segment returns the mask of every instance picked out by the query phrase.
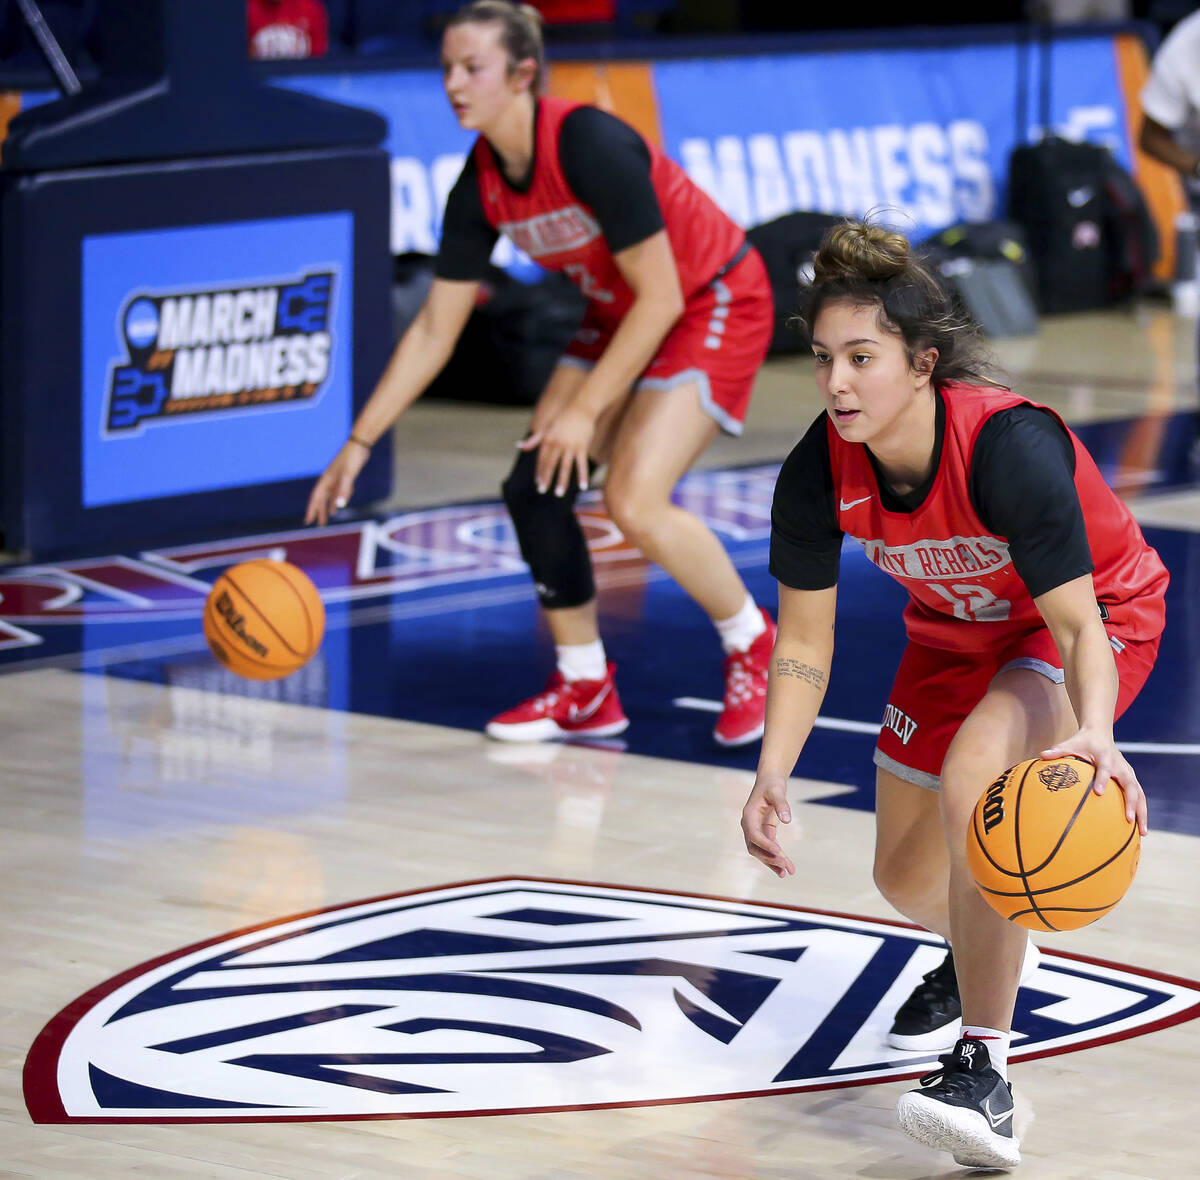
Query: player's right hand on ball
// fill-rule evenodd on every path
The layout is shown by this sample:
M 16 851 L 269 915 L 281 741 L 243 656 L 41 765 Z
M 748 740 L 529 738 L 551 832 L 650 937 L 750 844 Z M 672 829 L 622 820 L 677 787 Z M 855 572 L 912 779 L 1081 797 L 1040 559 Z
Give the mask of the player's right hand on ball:
M 325 525 L 334 512 L 346 506 L 352 493 L 355 480 L 365 463 L 369 453 L 364 447 L 352 442 L 346 442 L 317 482 L 310 496 L 304 520 L 306 524 Z
M 766 777 L 759 775 L 742 812 L 741 825 L 747 851 L 781 878 L 795 874 L 795 867 L 792 861 L 787 857 L 777 839 L 777 828 L 780 823 L 790 823 L 791 815 L 786 796 L 786 779 L 782 777 Z

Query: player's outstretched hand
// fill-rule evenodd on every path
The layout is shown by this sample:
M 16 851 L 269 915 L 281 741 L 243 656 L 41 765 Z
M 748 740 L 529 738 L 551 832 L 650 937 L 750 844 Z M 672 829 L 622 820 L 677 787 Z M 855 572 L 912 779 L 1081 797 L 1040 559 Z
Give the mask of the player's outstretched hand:
M 1091 762 L 1095 767 L 1093 789 L 1098 795 L 1103 793 L 1111 779 L 1117 783 L 1124 795 L 1126 816 L 1129 822 L 1136 822 L 1141 836 L 1148 833 L 1148 817 L 1146 797 L 1133 769 L 1117 748 L 1111 735 L 1097 733 L 1084 728 L 1068 739 L 1040 753 L 1041 758 L 1050 759 L 1073 755 Z
M 781 878 L 795 874 L 795 866 L 784 852 L 777 838 L 777 825 L 791 823 L 791 814 L 786 795 L 786 780 L 782 777 L 767 778 L 759 775 L 742 811 L 741 825 L 747 851 Z
M 352 493 L 355 481 L 370 454 L 364 446 L 348 441 L 342 447 L 315 485 L 309 499 L 304 520 L 305 524 L 325 525 L 334 512 L 346 506 Z
M 523 450 L 537 450 L 536 484 L 540 493 L 552 490 L 556 496 L 564 496 L 574 474 L 580 490 L 588 490 L 589 451 L 595 432 L 595 418 L 586 411 L 568 405 L 543 427 L 534 429 L 529 436 L 518 445 Z

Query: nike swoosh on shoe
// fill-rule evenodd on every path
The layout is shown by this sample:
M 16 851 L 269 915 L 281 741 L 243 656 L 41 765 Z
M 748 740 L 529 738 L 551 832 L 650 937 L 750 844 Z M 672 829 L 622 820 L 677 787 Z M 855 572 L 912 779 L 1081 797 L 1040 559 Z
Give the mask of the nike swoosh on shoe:
M 604 685 L 600 692 L 583 708 L 573 703 L 568 707 L 568 717 L 571 722 L 585 721 L 595 714 L 611 691 L 611 683 Z
M 990 1098 L 982 1104 L 982 1109 L 992 1128 L 996 1129 L 1004 1122 L 1012 1117 L 1013 1111 L 1012 1109 L 997 1113 L 992 1112 Z

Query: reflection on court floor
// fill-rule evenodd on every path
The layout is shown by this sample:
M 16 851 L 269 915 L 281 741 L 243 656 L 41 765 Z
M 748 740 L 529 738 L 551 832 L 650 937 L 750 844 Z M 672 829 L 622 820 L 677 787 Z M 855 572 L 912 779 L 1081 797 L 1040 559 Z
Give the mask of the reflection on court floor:
M 276 700 L 480 730 L 489 717 L 540 687 L 552 664 L 552 652 L 502 504 L 450 506 L 340 524 L 0 571 L 0 668 L 63 666 L 165 684 L 181 703 L 197 692 L 213 691 L 246 700 Z M 756 749 L 717 749 L 709 734 L 721 690 L 720 649 L 701 611 L 662 573 L 629 548 L 592 493 L 580 510 L 597 570 L 604 636 L 632 725 L 616 748 L 667 758 L 749 769 L 756 763 Z M 1166 633 L 1157 669 L 1118 729 L 1118 740 L 1134 761 L 1151 798 L 1154 826 L 1200 835 L 1200 800 L 1191 788 L 1200 759 L 1200 535 L 1188 527 L 1146 527 L 1172 574 Z M 804 754 L 802 769 L 814 778 L 851 786 L 830 801 L 867 810 L 873 808 L 871 750 L 903 639 L 900 617 L 904 593 L 848 541 L 843 551 L 834 669 L 821 718 Z M 205 594 L 222 568 L 259 555 L 285 558 L 304 569 L 320 587 L 330 621 L 322 651 L 308 667 L 282 682 L 252 685 L 220 668 L 207 651 L 197 625 Z M 776 589 L 765 569 L 775 465 L 690 474 L 680 485 L 677 498 L 718 532 L 758 601 L 773 607 Z M 1132 475 L 1130 439 L 1144 434 L 1144 419 L 1080 427 L 1110 479 L 1159 488 L 1187 486 L 1194 415 L 1176 414 L 1159 421 L 1151 465 Z

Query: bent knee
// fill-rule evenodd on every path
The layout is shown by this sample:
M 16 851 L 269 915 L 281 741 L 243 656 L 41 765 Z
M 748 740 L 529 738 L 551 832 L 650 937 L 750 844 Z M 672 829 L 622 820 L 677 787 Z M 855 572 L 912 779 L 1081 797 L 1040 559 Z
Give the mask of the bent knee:
M 905 903 L 918 899 L 927 890 L 928 884 L 916 870 L 911 857 L 906 857 L 901 851 L 891 855 L 877 853 L 873 867 L 873 880 L 880 893 L 896 908 L 905 912 Z
M 881 895 L 898 910 L 908 915 L 921 911 L 931 896 L 945 889 L 948 883 L 950 865 L 940 831 L 935 826 L 929 834 L 930 838 L 917 843 L 910 840 L 901 841 L 890 847 L 876 848 L 873 870 L 873 880 Z
M 517 457 L 511 470 L 501 484 L 501 495 L 506 505 L 511 509 L 515 506 L 527 504 L 534 501 L 539 494 L 536 487 L 536 452 L 521 452 Z
M 614 485 L 605 487 L 604 501 L 607 514 L 626 538 L 636 543 L 639 538 L 650 534 L 669 503 L 669 499 L 652 494 L 633 486 Z

